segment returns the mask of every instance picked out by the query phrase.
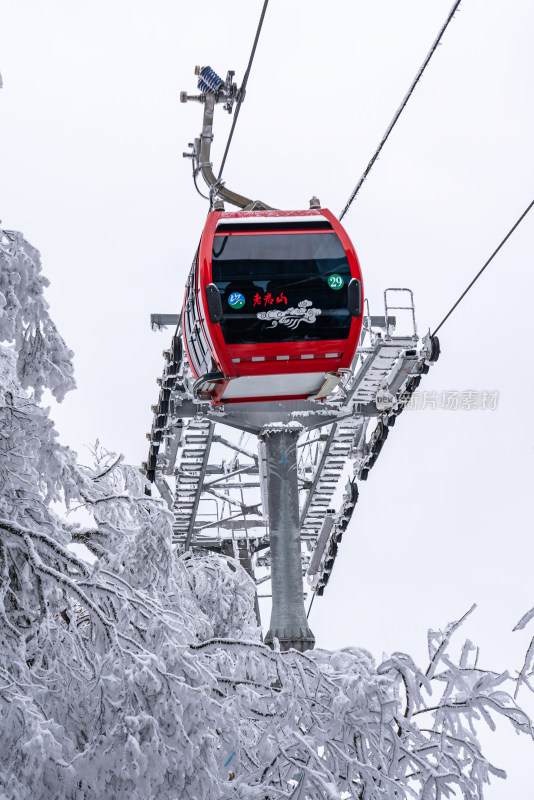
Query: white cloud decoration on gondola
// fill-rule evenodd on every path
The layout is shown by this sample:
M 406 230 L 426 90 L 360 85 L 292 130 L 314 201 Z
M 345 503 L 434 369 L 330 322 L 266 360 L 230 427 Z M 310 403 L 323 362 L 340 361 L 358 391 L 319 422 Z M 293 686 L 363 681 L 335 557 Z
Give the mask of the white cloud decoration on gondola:
M 291 307 L 285 310 L 275 309 L 257 313 L 257 318 L 266 321 L 271 321 L 272 323 L 268 328 L 274 328 L 281 324 L 295 330 L 299 326 L 301 322 L 312 323 L 316 321 L 317 316 L 321 314 L 321 309 L 312 308 L 312 301 L 308 300 L 304 300 L 299 303 L 297 308 Z

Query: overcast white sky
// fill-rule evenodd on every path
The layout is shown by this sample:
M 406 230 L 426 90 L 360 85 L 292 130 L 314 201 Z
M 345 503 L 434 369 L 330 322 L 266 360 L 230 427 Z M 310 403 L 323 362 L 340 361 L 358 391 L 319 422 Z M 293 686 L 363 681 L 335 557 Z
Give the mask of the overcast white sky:
M 143 461 L 162 361 L 171 334 L 150 332 L 150 312 L 179 312 L 185 280 L 207 209 L 190 180 L 190 163 L 180 156 L 200 130 L 201 108 L 196 104 L 179 105 L 179 91 L 195 91 L 194 64 L 210 64 L 223 76 L 230 67 L 242 78 L 261 7 L 260 0 L 188 4 L 170 1 L 0 0 L 0 68 L 5 84 L 0 96 L 0 214 L 4 227 L 18 229 L 41 251 L 53 317 L 74 353 L 79 390 L 53 411 L 64 442 L 80 452 L 97 438 L 135 464 Z M 481 646 L 483 666 L 516 669 L 529 640 L 529 632 L 511 634 L 512 626 L 534 602 L 531 502 L 534 449 L 532 426 L 532 336 L 534 216 L 532 212 L 441 332 L 443 357 L 423 382 L 420 390 L 500 390 L 498 411 L 420 411 L 402 415 L 361 493 L 357 513 L 343 542 L 328 589 L 315 605 L 310 619 L 320 647 L 365 646 L 376 655 L 402 649 L 424 663 L 426 631 L 460 616 L 476 601 L 479 607 L 463 632 Z M 382 291 L 390 285 L 413 288 L 420 331 L 434 327 L 534 196 L 532 87 L 534 7 L 530 0 L 465 0 L 377 164 L 344 221 L 359 254 L 372 313 L 381 313 Z M 452 5 L 452 0 L 285 0 L 271 0 L 225 175 L 229 187 L 282 208 L 304 208 L 313 193 L 339 214 Z M 527 763 L 534 749 L 505 730 L 490 742 L 490 751 L 511 776 L 488 789 L 488 800 L 522 800 L 533 795 Z M 231 119 L 218 109 L 213 157 L 218 165 Z

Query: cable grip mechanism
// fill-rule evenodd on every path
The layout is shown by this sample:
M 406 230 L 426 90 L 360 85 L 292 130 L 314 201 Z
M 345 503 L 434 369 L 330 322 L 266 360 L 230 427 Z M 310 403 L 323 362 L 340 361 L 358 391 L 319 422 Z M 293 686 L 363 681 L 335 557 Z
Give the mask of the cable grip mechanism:
M 250 209 L 253 203 L 251 199 L 230 190 L 215 176 L 210 156 L 211 144 L 213 140 L 213 121 L 215 105 L 219 103 L 224 103 L 224 107 L 230 114 L 235 103 L 241 103 L 244 97 L 244 88 L 239 89 L 233 79 L 235 74 L 234 70 L 228 70 L 225 81 L 209 66 L 196 67 L 194 71 L 198 78 L 199 95 L 189 95 L 185 92 L 180 92 L 180 101 L 185 103 L 190 100 L 201 102 L 204 107 L 203 122 L 201 135 L 189 144 L 190 151 L 182 153 L 184 157 L 192 159 L 193 176 L 194 182 L 198 192 L 206 199 L 210 199 L 210 208 L 214 208 L 214 203 L 218 198 L 240 208 Z M 209 198 L 202 194 L 198 188 L 196 178 L 200 173 L 209 189 Z M 269 209 L 271 207 L 259 201 L 255 201 L 255 208 Z M 236 115 L 241 106 L 237 105 Z
M 244 100 L 244 91 L 238 88 L 233 79 L 236 71 L 230 70 L 227 73 L 226 80 L 224 80 L 209 66 L 196 66 L 194 71 L 198 78 L 197 88 L 200 90 L 201 94 L 197 95 L 190 95 L 184 91 L 180 93 L 180 101 L 184 103 L 190 101 L 194 101 L 204 103 L 206 99 L 206 95 L 211 94 L 214 98 L 216 103 L 224 102 L 224 109 L 231 113 L 235 100 Z

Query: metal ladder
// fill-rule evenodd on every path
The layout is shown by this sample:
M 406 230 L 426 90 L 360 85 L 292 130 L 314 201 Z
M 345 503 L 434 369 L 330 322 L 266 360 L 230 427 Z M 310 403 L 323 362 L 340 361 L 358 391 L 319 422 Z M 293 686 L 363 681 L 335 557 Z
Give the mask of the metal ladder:
M 214 425 L 210 420 L 206 419 L 192 420 L 187 427 L 175 471 L 176 479 L 176 489 L 173 510 L 175 517 L 173 531 L 175 535 L 186 537 L 186 546 L 188 546 L 193 532 L 195 520 L 199 499 L 199 490 L 207 468 Z
M 315 539 L 319 534 L 325 515 L 326 510 L 331 506 L 332 499 L 340 477 L 351 455 L 354 437 L 358 422 L 352 419 L 348 419 L 333 425 L 324 446 L 323 451 L 309 490 L 306 502 L 301 515 L 301 530 L 303 539 L 310 538 Z
M 382 340 L 369 350 L 366 357 L 349 390 L 349 395 L 355 403 L 369 404 L 374 402 L 378 391 L 385 386 L 391 383 L 390 376 L 403 351 L 410 350 L 413 346 L 413 341 L 409 339 L 396 340 L 392 341 L 386 341 Z

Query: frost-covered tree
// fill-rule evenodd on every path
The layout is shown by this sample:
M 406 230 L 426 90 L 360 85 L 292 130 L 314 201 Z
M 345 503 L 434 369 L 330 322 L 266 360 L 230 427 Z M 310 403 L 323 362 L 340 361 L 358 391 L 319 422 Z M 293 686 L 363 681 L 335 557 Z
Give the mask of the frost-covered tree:
M 97 445 L 92 467 L 81 467 L 71 451 L 60 445 L 47 411 L 38 404 L 44 388 L 60 399 L 73 385 L 71 355 L 48 315 L 38 254 L 19 234 L 3 232 L 0 245 L 0 800 L 192 800 L 290 798 L 295 800 L 417 798 L 428 800 L 456 796 L 478 800 L 491 774 L 499 774 L 484 757 L 476 736 L 477 727 L 501 715 L 519 731 L 531 734 L 530 720 L 504 689 L 508 677 L 479 668 L 476 649 L 468 642 L 454 660 L 449 643 L 459 623 L 429 634 L 429 665 L 420 670 L 406 654 L 394 654 L 378 666 L 367 651 L 351 647 L 337 652 L 280 653 L 266 648 L 255 625 L 253 583 L 236 560 L 205 553 L 176 554 L 171 543 L 172 518 L 162 502 L 146 496 L 143 475 Z M 82 529 L 53 512 L 58 503 L 83 505 L 92 514 L 93 524 Z M 91 565 L 73 555 L 72 542 L 84 543 L 95 559 Z

